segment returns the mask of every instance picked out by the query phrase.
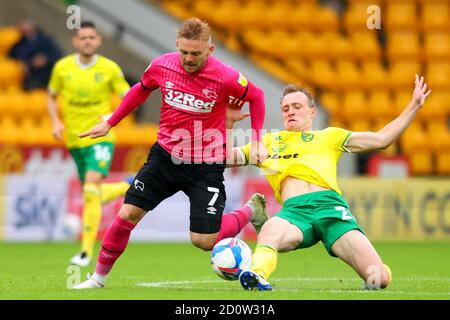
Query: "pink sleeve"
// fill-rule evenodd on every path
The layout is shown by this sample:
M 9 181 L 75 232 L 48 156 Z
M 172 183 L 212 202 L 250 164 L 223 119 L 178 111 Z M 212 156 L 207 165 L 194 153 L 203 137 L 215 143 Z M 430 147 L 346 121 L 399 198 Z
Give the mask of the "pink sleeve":
M 262 132 L 265 116 L 265 109 L 264 92 L 258 87 L 248 80 L 240 73 L 235 70 L 230 68 L 230 77 L 228 80 L 229 94 L 237 100 L 241 100 L 245 102 L 249 102 L 249 107 L 252 131 L 252 141 L 261 141 Z
M 147 90 L 143 87 L 142 83 L 137 83 L 127 92 L 119 106 L 107 121 L 107 123 L 113 126 L 117 125 L 121 120 L 143 103 L 148 98 L 152 91 L 151 90 Z

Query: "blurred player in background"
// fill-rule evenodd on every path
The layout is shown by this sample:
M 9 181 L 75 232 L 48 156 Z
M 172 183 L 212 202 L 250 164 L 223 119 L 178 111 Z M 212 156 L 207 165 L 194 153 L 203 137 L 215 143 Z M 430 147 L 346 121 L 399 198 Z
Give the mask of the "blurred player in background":
M 130 185 L 128 182 L 102 183 L 102 179 L 107 176 L 113 157 L 115 139 L 112 132 L 97 140 L 79 139 L 78 134 L 92 127 L 111 113 L 111 104 L 114 93 L 123 97 L 130 88 L 126 81 L 120 68 L 116 63 L 96 53 L 101 43 L 101 37 L 97 32 L 94 23 L 86 21 L 82 23 L 73 38 L 73 44 L 77 52 L 59 60 L 53 68 L 48 88 L 49 94 L 48 108 L 53 124 L 53 135 L 56 140 L 63 141 L 65 136 L 65 143 L 75 161 L 79 177 L 83 187 L 83 198 L 84 202 L 81 252 L 71 259 L 71 264 L 82 266 L 87 266 L 91 259 L 101 217 L 102 204 L 111 201 L 124 194 Z M 60 95 L 61 99 L 60 111 L 62 115 L 62 121 L 59 116 L 57 100 Z
M 350 211 L 349 206 L 342 197 L 336 178 L 337 164 L 342 152 L 360 152 L 384 149 L 390 145 L 405 131 L 431 92 L 426 90 L 427 86 L 424 82 L 424 78 L 416 75 L 414 91 L 410 102 L 401 114 L 378 132 L 351 132 L 344 129 L 331 127 L 321 130 L 313 130 L 313 121 L 317 112 L 312 95 L 305 89 L 290 85 L 285 87 L 282 98 L 281 107 L 285 131 L 265 135 L 262 139 L 270 154 L 267 160 L 259 164 L 272 188 L 278 201 L 283 204 L 283 208 L 264 224 L 257 238 L 257 244 L 253 257 L 252 269 L 241 273 L 240 282 L 245 289 L 272 290 L 272 286 L 267 280 L 275 270 L 277 261 L 277 253 L 309 247 L 322 240 L 326 249 L 331 256 L 338 257 L 350 265 L 364 281 L 366 288 L 375 289 L 388 287 L 392 277 L 390 268 L 385 265 Z M 249 157 L 249 145 L 242 147 L 234 148 L 230 162 L 236 165 L 246 165 Z
M 105 234 L 94 275 L 75 289 L 102 288 L 114 263 L 126 248 L 131 232 L 147 211 L 153 210 L 160 202 L 179 191 L 183 191 L 190 199 L 190 237 L 193 244 L 204 250 L 211 250 L 214 244 L 222 239 L 236 236 L 250 220 L 258 231 L 267 218 L 264 198 L 256 193 L 242 209 L 222 215 L 226 198 L 223 181 L 226 153 L 226 111 L 230 102 L 248 102 L 253 132 L 250 155 L 255 162 L 264 160 L 267 155 L 265 148 L 261 147 L 260 140 L 265 114 L 265 106 L 263 92 L 236 70 L 211 55 L 214 49 L 211 39 L 212 31 L 208 24 L 196 18 L 187 19 L 179 28 L 176 41 L 178 52 L 165 54 L 153 60 L 144 73 L 140 82 L 133 86 L 119 107 L 110 118 L 79 136 L 95 138 L 107 135 L 110 129 L 147 99 L 151 92 L 159 88 L 163 96 L 160 125 L 157 142 L 153 146 L 146 162 L 137 175 L 132 186 L 127 191 L 124 203 L 114 221 Z

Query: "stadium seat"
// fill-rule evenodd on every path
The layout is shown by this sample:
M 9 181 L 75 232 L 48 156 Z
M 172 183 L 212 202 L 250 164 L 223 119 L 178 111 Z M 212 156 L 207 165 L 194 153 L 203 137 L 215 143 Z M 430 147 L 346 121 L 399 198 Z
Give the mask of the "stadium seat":
M 440 1 L 424 1 L 421 5 L 421 27 L 424 33 L 427 33 L 433 31 L 445 31 L 450 29 L 450 4 L 445 0 Z
M 408 155 L 410 166 L 411 174 L 414 175 L 429 175 L 433 174 L 433 157 L 432 153 L 425 151 L 418 151 L 416 152 Z
M 423 151 L 431 153 L 432 147 L 430 144 L 425 130 L 419 122 L 412 122 L 408 128 L 405 131 L 400 138 L 400 144 L 402 153 L 409 155 L 413 154 L 419 151 Z
M 0 116 L 0 144 L 13 145 L 17 145 L 19 142 L 20 136 L 20 132 L 18 129 L 19 125 L 17 121 L 12 117 L 10 116 L 5 116 L 3 114 L 1 118 Z
M 370 120 L 364 119 L 355 119 L 357 120 L 348 119 L 348 122 L 349 126 L 347 129 L 352 131 L 355 132 L 362 132 L 371 131 L 372 129 L 372 125 Z
M 394 2 L 386 2 L 384 9 L 385 15 L 383 15 L 384 19 L 384 25 L 388 33 L 398 30 L 416 30 L 418 26 L 417 20 L 416 3 L 413 1 L 396 1 Z
M 346 60 L 340 60 L 336 62 L 337 81 L 337 85 L 338 83 L 340 89 L 345 91 L 350 90 L 354 90 L 361 89 L 365 86 L 363 84 L 365 80 L 361 77 L 361 73 L 357 65 L 354 61 Z
M 337 76 L 335 71 L 331 64 L 329 60 L 312 60 L 310 63 L 310 67 L 311 71 L 313 84 L 321 88 L 324 88 L 330 90 L 339 90 L 339 85 L 337 82 Z
M 435 155 L 435 170 L 437 174 L 442 175 L 450 175 L 450 150 L 441 150 L 443 151 L 436 152 Z
M 434 152 L 438 152 L 444 150 L 450 150 L 450 133 L 446 118 L 437 118 L 435 119 L 431 119 L 426 122 L 425 121 L 426 133 L 429 138 L 430 147 Z
M 301 79 L 301 82 L 306 83 L 311 83 L 312 76 L 308 66 L 305 60 L 299 59 L 290 59 L 286 61 L 285 62 L 288 72 L 292 73 L 296 78 Z
M 327 46 L 327 48 L 334 48 L 331 50 L 326 50 L 324 53 L 327 59 L 332 59 L 336 61 L 342 58 L 353 59 L 357 58 L 352 46 L 350 39 L 348 37 L 344 36 L 337 32 L 323 32 L 321 35 L 322 40 Z
M 0 56 L 6 56 L 7 54 L 14 45 L 20 40 L 21 34 L 19 30 L 15 27 L 10 26 L 12 27 L 0 27 Z
M 434 90 L 440 90 L 438 89 L 446 90 L 450 89 L 450 62 L 448 61 L 446 62 L 429 62 L 426 66 L 425 78 L 428 86 Z
M 322 106 L 328 113 L 330 118 L 334 121 L 342 120 L 344 118 L 342 112 L 342 105 L 341 101 L 340 93 L 331 91 L 326 91 L 321 94 L 319 99 L 321 107 Z
M 319 6 L 314 13 L 313 18 L 314 16 L 313 22 L 314 20 L 313 28 L 317 31 L 333 31 L 337 32 L 339 29 L 339 18 L 337 13 L 334 9 L 324 6 Z
M 428 32 L 424 34 L 424 52 L 425 58 L 429 61 L 436 61 L 436 59 L 440 59 L 444 61 L 450 61 L 450 33 L 449 35 L 450 29 L 445 31 L 433 32 Z
M 422 49 L 421 45 L 419 41 L 419 33 L 412 31 L 397 31 L 393 32 L 390 32 L 387 36 L 386 54 L 389 61 L 394 62 L 401 60 L 409 59 L 411 60 L 420 61 L 422 57 Z
M 368 14 L 367 12 L 369 5 L 378 4 L 379 6 L 379 2 L 375 1 L 356 1 L 358 2 L 349 3 L 348 9 L 344 13 L 344 17 L 343 24 L 346 32 L 351 33 L 358 31 L 367 31 Z M 372 31 L 377 31 L 375 30 L 369 30 Z
M 368 90 L 386 89 L 390 88 L 389 81 L 389 75 L 387 71 L 381 63 L 376 61 L 367 61 L 362 63 L 361 72 L 362 80 L 363 84 L 366 88 Z
M 434 122 L 439 119 L 446 119 L 450 114 L 449 109 L 450 111 L 450 94 L 448 91 L 440 90 L 432 90 L 431 95 L 427 99 L 425 105 L 418 111 L 417 118 L 423 121 L 429 121 Z
M 262 69 L 276 77 L 280 80 L 285 83 L 296 83 L 300 80 L 295 76 L 295 73 L 290 72 L 288 68 L 283 65 L 275 60 L 259 57 L 261 56 L 251 56 L 253 61 L 262 68 Z
M 421 63 L 415 60 L 409 60 L 407 61 L 398 61 L 391 63 L 388 70 L 389 80 L 390 85 L 392 89 L 399 90 L 412 89 L 414 85 L 415 74 L 421 74 L 422 70 Z
M 375 31 L 364 29 L 366 30 L 353 32 L 350 35 L 352 48 L 356 57 L 361 61 L 379 61 L 381 58 L 381 47 L 378 41 L 376 32 Z
M 47 113 L 48 97 L 47 91 L 42 89 L 43 90 L 34 90 L 27 94 L 28 105 L 27 109 L 27 113 L 28 113 L 36 118 L 38 118 Z
M 344 94 L 342 109 L 345 119 L 352 122 L 360 119 L 362 120 L 366 120 L 368 116 L 369 111 L 369 107 L 366 95 L 363 91 L 349 91 Z
M 22 82 L 24 75 L 24 71 L 20 63 L 14 60 L 10 59 L 0 59 L 0 88 L 21 87 Z
M 403 90 L 395 91 L 393 95 L 394 101 L 393 107 L 394 111 L 394 116 L 398 116 L 406 107 L 408 105 L 412 98 L 412 87 L 411 90 Z
M 286 18 L 289 17 L 287 23 L 290 23 L 292 28 L 296 30 L 310 30 L 310 31 L 314 30 L 316 13 L 318 9 L 316 4 L 312 2 L 306 3 L 302 2 L 295 3 L 292 7 L 291 12 L 286 13 Z
M 375 90 L 369 93 L 369 108 L 368 112 L 373 120 L 380 120 L 385 122 L 390 119 L 397 115 L 395 113 L 394 103 L 393 99 L 389 91 L 382 90 L 382 91 Z

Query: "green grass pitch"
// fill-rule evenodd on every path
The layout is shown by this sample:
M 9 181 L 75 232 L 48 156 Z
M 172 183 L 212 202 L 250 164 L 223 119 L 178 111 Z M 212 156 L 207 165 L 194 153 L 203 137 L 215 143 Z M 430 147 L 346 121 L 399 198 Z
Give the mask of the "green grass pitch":
M 0 243 L 0 299 L 13 300 L 29 299 L 62 300 L 67 299 L 76 300 L 80 299 L 183 300 L 304 300 L 353 299 L 364 300 L 419 299 L 446 300 L 450 299 L 450 241 L 434 242 L 375 242 L 374 245 L 386 263 L 391 266 L 393 273 L 393 283 L 387 290 L 369 291 L 360 290 L 361 280 L 351 268 L 339 259 L 328 256 L 322 244 L 309 248 L 279 255 L 278 268 L 270 279 L 275 288 L 274 292 L 251 292 L 242 290 L 238 281 L 225 281 L 216 276 L 209 265 L 210 253 L 201 251 L 188 243 L 130 243 L 126 251 L 117 262 L 111 273 L 105 288 L 101 290 L 69 290 L 66 283 L 77 276 L 77 270 L 68 270 L 68 261 L 80 246 L 74 243 Z M 85 279 L 86 273 L 94 271 L 95 258 L 89 267 L 81 268 L 81 280 Z M 253 249 L 255 243 L 249 243 Z

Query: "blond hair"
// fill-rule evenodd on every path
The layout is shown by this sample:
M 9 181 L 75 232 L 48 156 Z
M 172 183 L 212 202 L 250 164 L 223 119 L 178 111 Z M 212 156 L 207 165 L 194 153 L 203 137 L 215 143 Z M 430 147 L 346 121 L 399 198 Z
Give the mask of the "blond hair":
M 177 38 L 184 38 L 190 40 L 200 40 L 211 41 L 212 34 L 212 30 L 208 23 L 204 21 L 202 21 L 198 18 L 195 17 L 185 20 L 182 24 L 177 30 Z
M 281 100 L 282 101 L 286 95 L 296 92 L 302 92 L 308 99 L 309 107 L 311 108 L 316 107 L 316 105 L 314 99 L 312 95 L 308 89 L 304 87 L 299 87 L 293 84 L 287 84 L 283 89 Z

